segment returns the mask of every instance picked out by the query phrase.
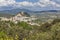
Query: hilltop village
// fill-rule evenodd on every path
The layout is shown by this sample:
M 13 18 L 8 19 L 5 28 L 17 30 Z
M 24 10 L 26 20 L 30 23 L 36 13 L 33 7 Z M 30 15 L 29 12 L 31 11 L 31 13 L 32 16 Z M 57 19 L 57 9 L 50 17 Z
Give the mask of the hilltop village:
M 39 24 L 32 22 L 33 21 L 38 19 L 34 16 L 30 16 L 28 13 L 24 12 L 20 12 L 18 13 L 12 17 L 9 18 L 5 17 L 0 17 L 1 19 L 1 21 L 11 21 L 15 23 L 21 22 L 23 22 L 21 21 L 26 22 L 31 25 L 35 25 L 40 26 Z

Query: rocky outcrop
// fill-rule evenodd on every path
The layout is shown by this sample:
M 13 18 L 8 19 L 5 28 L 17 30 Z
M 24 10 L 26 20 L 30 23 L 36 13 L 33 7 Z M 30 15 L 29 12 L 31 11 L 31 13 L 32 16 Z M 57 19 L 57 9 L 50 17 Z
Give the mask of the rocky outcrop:
M 19 12 L 19 14 L 18 12 L 16 16 L 21 16 L 30 17 L 30 15 L 26 12 Z

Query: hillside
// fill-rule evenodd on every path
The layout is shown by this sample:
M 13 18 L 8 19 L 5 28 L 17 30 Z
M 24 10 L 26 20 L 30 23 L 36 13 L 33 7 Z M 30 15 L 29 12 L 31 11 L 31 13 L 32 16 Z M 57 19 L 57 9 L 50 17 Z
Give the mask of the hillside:
M 35 26 L 37 25 L 34 26 L 30 25 L 25 22 L 19 22 L 16 24 L 10 21 L 6 22 L 7 21 L 3 22 L 5 21 L 0 21 L 0 30 L 1 28 L 0 34 L 0 38 L 4 39 L 13 40 L 11 39 L 16 40 L 24 40 L 22 39 L 27 40 L 60 40 L 60 19 L 56 19 L 54 20 L 50 23 L 47 22 L 43 24 L 40 25 L 42 26 Z
M 9 18 L 19 14 L 22 16 L 26 16 L 31 17 L 29 16 L 31 15 L 26 12 L 25 12 L 21 13 L 23 12 L 19 12 L 15 14 L 5 13 L 0 13 L 0 17 L 5 17 Z
M 31 17 L 29 16 L 31 15 L 26 12 L 25 12 L 21 11 L 23 12 L 18 12 L 16 15 L 26 16 L 27 17 Z
M 0 17 L 5 17 L 9 18 L 15 16 L 13 14 L 1 13 L 0 12 Z

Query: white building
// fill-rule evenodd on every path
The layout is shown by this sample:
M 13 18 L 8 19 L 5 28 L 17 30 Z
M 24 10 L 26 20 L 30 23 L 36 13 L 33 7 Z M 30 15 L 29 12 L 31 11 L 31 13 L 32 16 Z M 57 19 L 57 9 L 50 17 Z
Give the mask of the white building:
M 22 21 L 26 22 L 31 25 L 35 25 L 40 26 L 39 24 L 35 23 L 34 23 L 31 21 L 38 19 L 35 17 L 30 17 L 24 16 L 24 15 L 23 11 L 21 14 L 19 13 L 13 17 L 9 18 L 2 17 L 1 20 L 4 21 L 11 21 L 15 23 L 17 23 L 19 20 L 21 22 Z M 31 24 L 31 22 L 32 22 L 32 23 Z
M 22 11 L 22 14 L 19 13 L 15 16 L 9 19 L 12 21 L 23 21 L 25 22 L 30 21 L 38 19 L 33 17 L 22 16 L 24 15 Z

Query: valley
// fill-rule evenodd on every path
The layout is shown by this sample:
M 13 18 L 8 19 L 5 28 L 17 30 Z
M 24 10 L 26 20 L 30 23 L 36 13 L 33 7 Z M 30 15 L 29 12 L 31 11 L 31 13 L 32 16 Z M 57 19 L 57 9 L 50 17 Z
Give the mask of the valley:
M 1 16 L 0 17 L 0 40 L 60 40 L 60 35 L 59 37 L 60 33 L 60 12 L 47 12 L 33 13 L 35 12 L 30 13 L 21 11 L 22 12 L 19 12 L 15 14 L 9 14 L 5 13 L 7 14 L 2 13 L 4 14 L 0 13 Z M 56 34 L 57 34 L 57 35 L 56 36 Z

